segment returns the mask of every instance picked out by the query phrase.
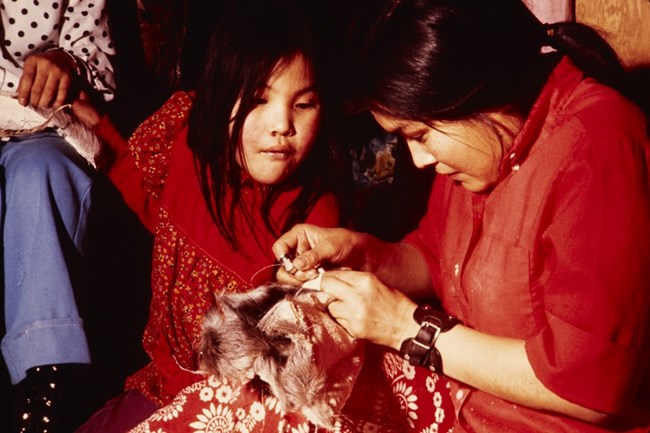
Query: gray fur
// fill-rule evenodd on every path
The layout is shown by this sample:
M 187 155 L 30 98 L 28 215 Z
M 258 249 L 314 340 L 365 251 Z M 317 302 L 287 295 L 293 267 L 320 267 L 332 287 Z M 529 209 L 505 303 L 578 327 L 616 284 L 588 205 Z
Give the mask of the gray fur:
M 256 376 L 265 382 L 285 412 L 300 412 L 315 425 L 332 429 L 336 420 L 335 408 L 341 405 L 340 391 L 343 387 L 328 382 L 327 370 L 315 364 L 313 346 L 300 323 L 291 314 L 293 306 L 303 303 L 315 317 L 310 319 L 334 321 L 327 313 L 326 305 L 318 300 L 312 291 L 301 292 L 298 288 L 274 284 L 260 287 L 244 294 L 227 294 L 217 297 L 217 307 L 207 314 L 203 328 L 200 369 L 205 373 L 213 374 L 219 379 L 237 383 L 246 383 Z

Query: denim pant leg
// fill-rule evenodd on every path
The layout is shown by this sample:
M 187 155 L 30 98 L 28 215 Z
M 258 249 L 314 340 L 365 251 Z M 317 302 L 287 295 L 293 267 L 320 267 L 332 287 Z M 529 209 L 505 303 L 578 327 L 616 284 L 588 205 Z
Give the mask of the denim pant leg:
M 59 136 L 49 131 L 0 144 L 0 167 L 4 172 L 0 190 L 4 263 L 5 316 L 6 332 L 2 340 L 1 349 L 13 384 L 20 382 L 29 368 L 40 365 L 67 363 L 90 363 L 89 348 L 75 298 L 75 290 L 81 290 L 79 274 L 83 272 L 84 244 L 92 181 L 92 168 Z

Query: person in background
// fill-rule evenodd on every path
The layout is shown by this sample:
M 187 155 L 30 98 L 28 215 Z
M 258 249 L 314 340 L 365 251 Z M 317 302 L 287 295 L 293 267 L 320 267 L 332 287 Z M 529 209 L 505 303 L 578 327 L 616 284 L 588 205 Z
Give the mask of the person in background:
M 449 381 L 448 396 L 455 408 L 454 432 L 647 432 L 650 425 L 648 389 L 650 362 L 650 152 L 646 120 L 640 109 L 624 96 L 624 71 L 614 52 L 593 29 L 573 21 L 544 25 L 518 0 L 390 0 L 370 31 L 359 69 L 359 98 L 385 130 L 403 137 L 418 168 L 437 171 L 426 212 L 417 229 L 395 244 L 346 229 L 299 225 L 282 235 L 272 248 L 276 256 L 293 255 L 294 276 L 280 269 L 278 279 L 297 284 L 314 276 L 317 266 L 327 267 L 319 288 L 335 298 L 328 311 L 351 335 L 400 352 L 417 370 L 416 374 Z M 420 299 L 434 293 L 440 305 L 428 305 Z
M 236 2 L 219 22 L 207 49 L 204 67 L 196 91 L 177 91 L 160 109 L 138 127 L 126 142 L 108 119 L 83 100 L 75 102 L 72 112 L 101 138 L 114 154 L 113 164 L 107 165 L 107 174 L 147 228 L 154 233 L 151 310 L 142 343 L 152 362 L 127 379 L 125 393 L 109 402 L 79 428 L 78 432 L 124 432 L 173 400 L 179 391 L 199 380 L 197 345 L 205 312 L 215 304 L 215 294 L 248 291 L 262 282 L 274 280 L 277 264 L 270 247 L 279 234 L 302 220 L 333 227 L 342 223 L 345 159 L 333 135 L 333 91 L 329 91 L 326 57 L 300 9 L 283 0 L 258 2 Z
M 91 361 L 87 339 L 75 296 L 85 290 L 84 270 L 87 226 L 96 139 L 79 125 L 72 123 L 64 109 L 82 90 L 100 103 L 112 100 L 115 88 L 112 60 L 114 53 L 104 1 L 24 2 L 1 0 L 0 5 L 0 140 L 0 229 L 3 255 L 2 284 L 4 300 L 2 354 L 11 382 L 11 432 L 68 432 L 77 425 L 81 416 L 77 406 L 85 397 L 79 393 L 79 382 Z

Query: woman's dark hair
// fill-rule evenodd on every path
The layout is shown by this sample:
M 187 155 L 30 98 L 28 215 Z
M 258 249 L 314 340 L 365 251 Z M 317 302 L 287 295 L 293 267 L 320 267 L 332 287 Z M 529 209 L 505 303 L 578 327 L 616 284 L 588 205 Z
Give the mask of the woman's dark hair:
M 196 91 L 196 98 L 189 117 L 188 144 L 194 155 L 203 195 L 212 218 L 222 234 L 234 249 L 239 249 L 234 217 L 238 211 L 243 213 L 250 226 L 252 234 L 256 232 L 250 212 L 242 203 L 242 169 L 237 162 L 237 156 L 241 149 L 241 135 L 245 119 L 255 106 L 255 101 L 278 65 L 287 65 L 299 54 L 311 65 L 321 104 L 321 124 L 317 140 L 306 159 L 292 176 L 280 184 L 266 187 L 261 210 L 266 227 L 276 235 L 305 219 L 317 200 L 327 192 L 340 193 L 345 187 L 341 184 L 344 156 L 331 134 L 333 119 L 329 109 L 334 103 L 334 93 L 326 80 L 330 75 L 324 70 L 328 63 L 325 58 L 326 51 L 317 38 L 309 15 L 294 2 L 278 0 L 245 1 L 241 0 L 232 4 L 222 16 L 214 30 L 206 52 L 205 63 Z M 272 221 L 269 211 L 281 191 L 302 185 L 299 194 L 288 209 L 280 222 Z M 232 108 L 239 103 L 235 117 L 231 119 Z
M 471 118 L 479 113 L 508 106 L 526 112 L 534 101 L 560 55 L 565 54 L 588 75 L 612 87 L 619 87 L 625 72 L 616 54 L 592 28 L 573 22 L 543 25 L 520 0 L 398 0 L 388 2 L 373 26 L 369 39 L 362 52 L 363 60 L 359 75 L 363 84 L 362 95 L 368 108 L 400 118 L 424 121 Z M 551 47 L 557 51 L 545 52 L 542 47 Z

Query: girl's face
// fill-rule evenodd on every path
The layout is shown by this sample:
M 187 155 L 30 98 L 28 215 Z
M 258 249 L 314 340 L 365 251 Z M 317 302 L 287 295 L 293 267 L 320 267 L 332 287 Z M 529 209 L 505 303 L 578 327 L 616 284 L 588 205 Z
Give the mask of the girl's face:
M 519 117 L 500 113 L 488 113 L 479 120 L 432 122 L 428 124 L 418 121 L 404 120 L 374 112 L 373 116 L 384 130 L 401 135 L 407 142 L 414 164 L 419 168 L 433 166 L 438 174 L 447 175 L 468 190 L 474 192 L 482 192 L 488 190 L 498 182 L 500 175 L 500 167 L 504 154 L 511 146 L 514 138 L 520 130 L 523 123 Z
M 276 184 L 286 179 L 303 162 L 316 140 L 321 116 L 321 108 L 319 98 L 315 90 L 312 69 L 303 56 L 299 55 L 285 65 L 280 65 L 271 76 L 265 87 L 258 96 L 256 107 L 246 117 L 242 131 L 241 152 L 238 156 L 238 162 L 256 182 L 267 185 Z M 233 116 L 237 109 L 235 105 Z

